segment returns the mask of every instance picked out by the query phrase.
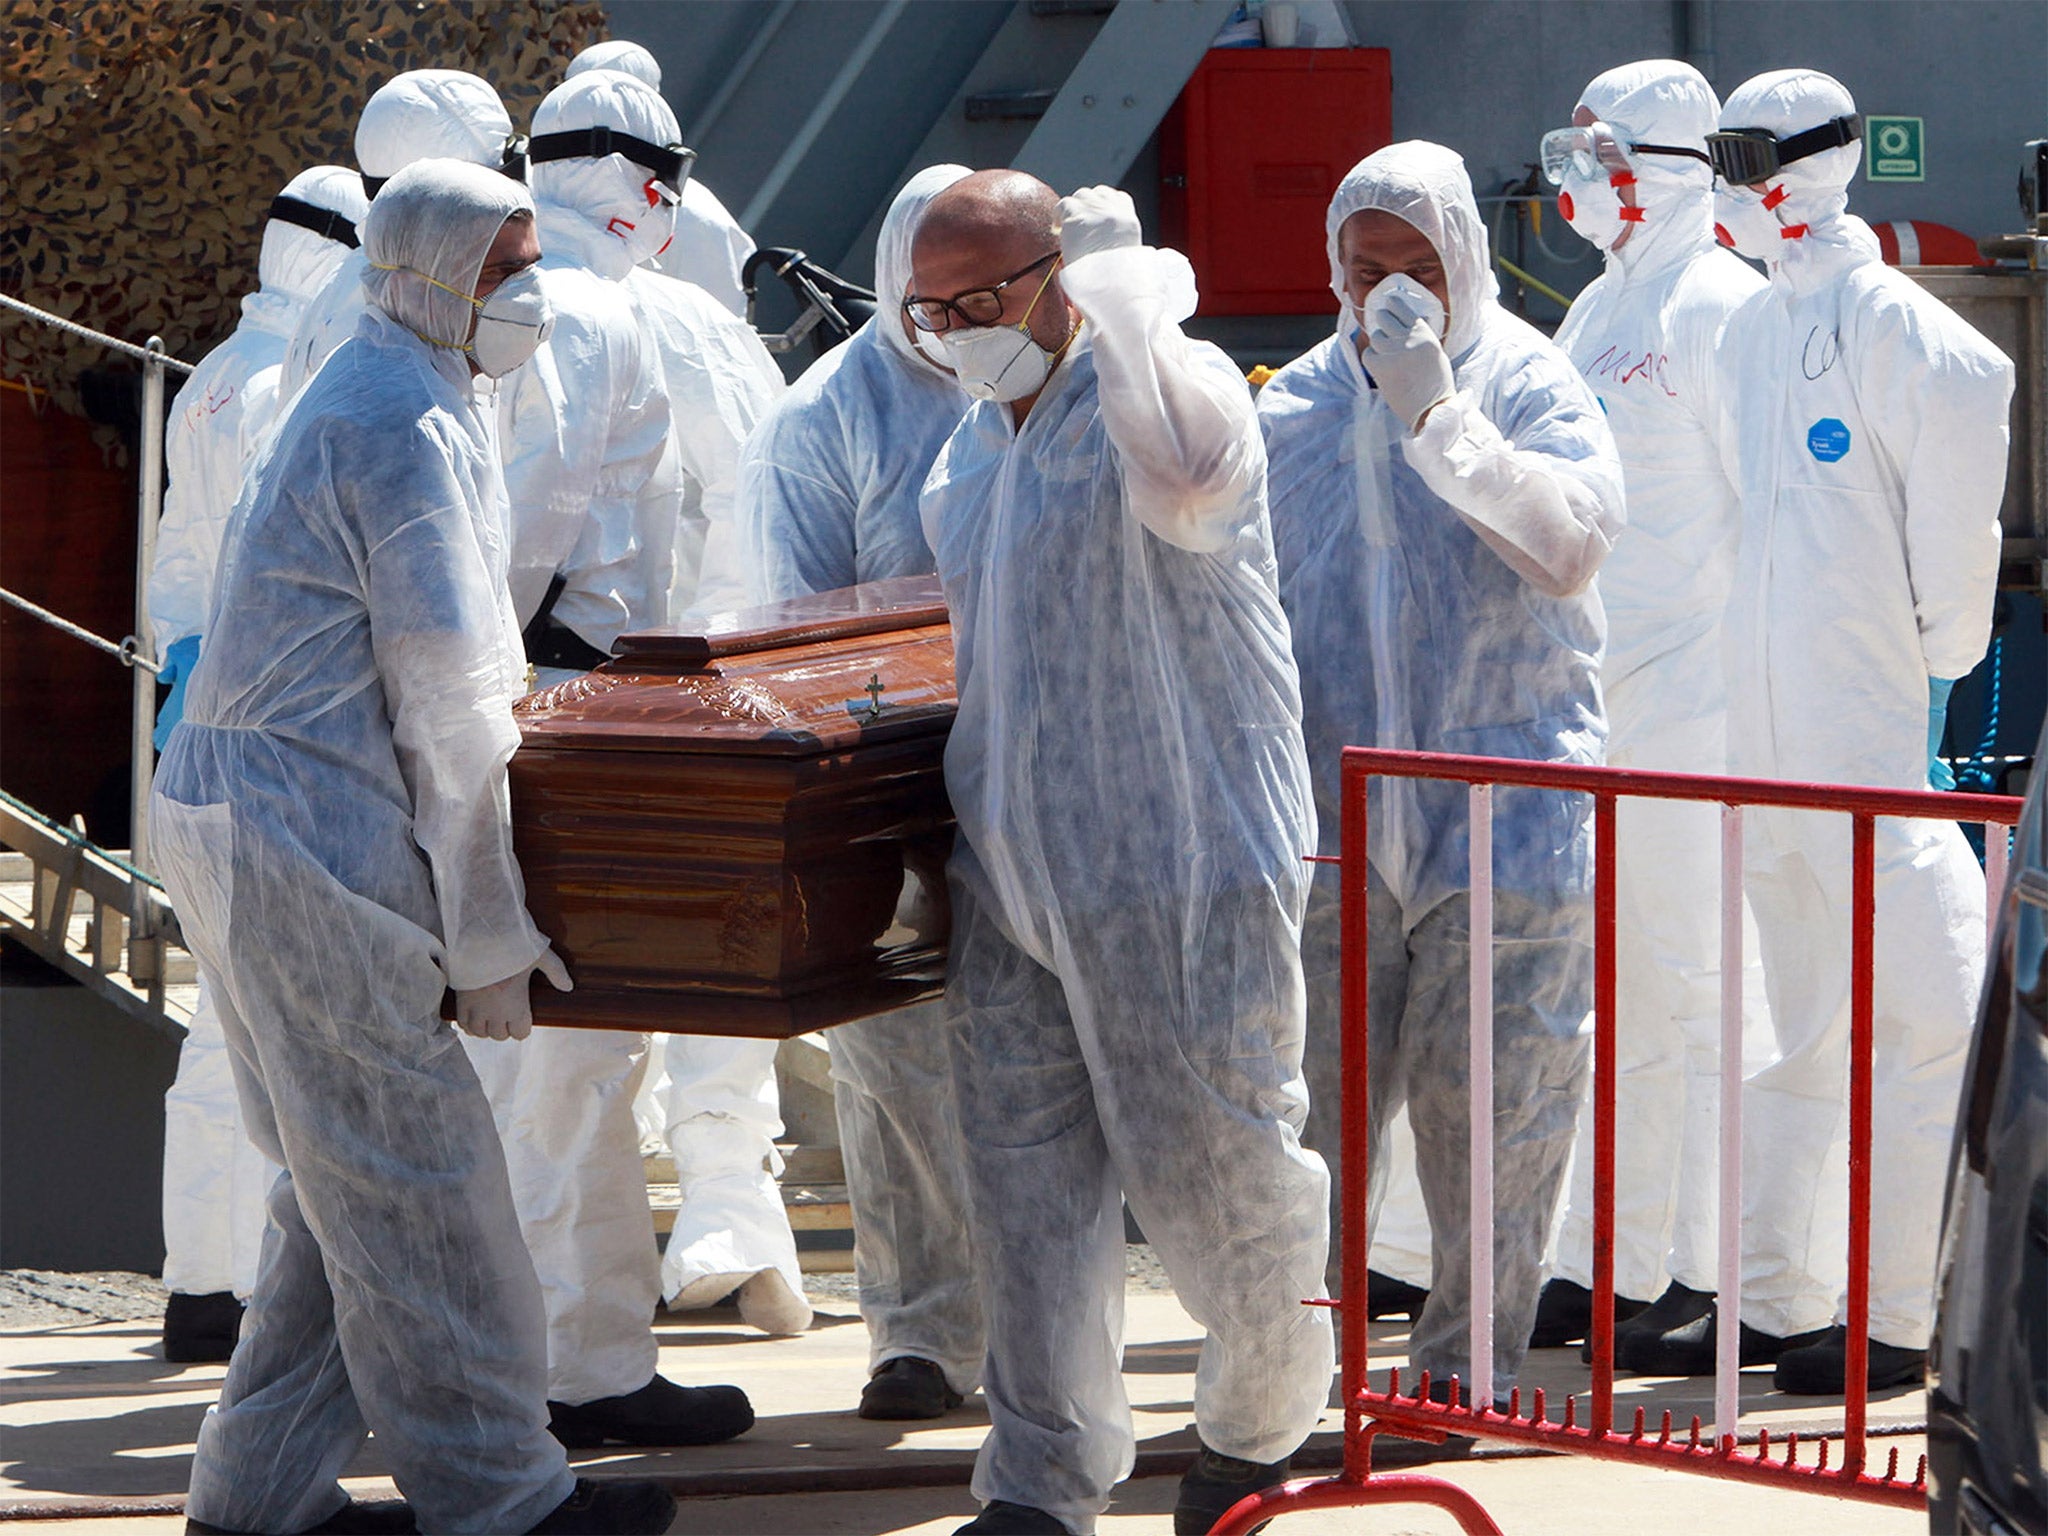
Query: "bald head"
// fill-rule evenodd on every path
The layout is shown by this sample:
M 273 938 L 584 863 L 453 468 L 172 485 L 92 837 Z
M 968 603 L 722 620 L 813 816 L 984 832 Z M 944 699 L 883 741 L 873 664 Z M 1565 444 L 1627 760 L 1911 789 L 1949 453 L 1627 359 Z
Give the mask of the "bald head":
M 934 252 L 973 248 L 999 260 L 1015 255 L 1026 261 L 1057 247 L 1058 197 L 1048 185 L 1027 173 L 1005 169 L 975 172 L 952 185 L 932 201 L 919 225 L 913 260 L 928 248 Z
M 1023 172 L 1003 169 L 975 172 L 936 195 L 920 220 L 912 247 L 912 292 L 916 297 L 950 299 L 979 290 L 1000 288 L 1002 311 L 995 325 L 1027 324 L 1041 347 L 1058 349 L 1071 330 L 1072 320 L 1051 259 L 1059 254 L 1059 197 L 1043 182 Z M 949 324 L 964 324 L 956 315 Z

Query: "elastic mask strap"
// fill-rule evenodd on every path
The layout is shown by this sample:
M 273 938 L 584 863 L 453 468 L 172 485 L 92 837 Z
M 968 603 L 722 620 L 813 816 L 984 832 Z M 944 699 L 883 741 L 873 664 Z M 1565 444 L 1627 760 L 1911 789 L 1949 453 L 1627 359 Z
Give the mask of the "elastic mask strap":
M 280 194 L 272 200 L 266 215 L 267 220 L 285 223 L 306 229 L 323 238 L 355 250 L 361 245 L 353 221 L 341 214 L 289 195 Z
M 678 190 L 684 185 L 697 153 L 681 144 L 662 146 L 602 124 L 592 128 L 552 133 L 533 137 L 527 147 L 527 156 L 534 165 L 575 158 L 601 158 L 617 153 L 653 172 L 656 179 L 664 181 Z
M 477 299 L 473 294 L 466 294 L 418 269 L 396 264 L 382 264 L 371 261 L 367 264 L 375 270 L 390 272 L 409 272 L 431 285 L 457 297 L 481 312 L 486 301 Z M 473 342 L 449 343 L 413 330 L 412 334 L 429 345 L 473 355 Z

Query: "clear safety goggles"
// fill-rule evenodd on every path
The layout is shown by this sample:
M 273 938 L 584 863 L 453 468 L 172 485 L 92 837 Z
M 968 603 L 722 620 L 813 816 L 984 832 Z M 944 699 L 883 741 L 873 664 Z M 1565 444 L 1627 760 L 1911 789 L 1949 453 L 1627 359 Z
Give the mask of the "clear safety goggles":
M 1846 114 L 1806 131 L 1782 139 L 1767 129 L 1728 129 L 1706 135 L 1709 159 L 1720 179 L 1732 186 L 1752 186 L 1771 179 L 1786 166 L 1826 150 L 1854 143 L 1863 136 L 1860 114 Z
M 1589 125 L 1560 128 L 1546 133 L 1540 143 L 1540 164 L 1544 177 L 1551 185 L 1561 185 L 1568 174 L 1576 173 L 1583 180 L 1603 180 L 1621 176 L 1633 178 L 1637 155 L 1656 155 L 1690 158 L 1711 165 L 1708 154 L 1690 147 L 1658 145 L 1635 140 L 1626 127 L 1597 122 Z

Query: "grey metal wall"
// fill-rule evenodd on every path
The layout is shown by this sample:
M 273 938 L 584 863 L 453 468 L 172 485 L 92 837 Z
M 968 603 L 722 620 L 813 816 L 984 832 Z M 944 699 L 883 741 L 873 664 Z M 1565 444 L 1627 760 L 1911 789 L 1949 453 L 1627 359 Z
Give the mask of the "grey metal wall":
M 1920 217 L 1981 234 L 2015 227 L 2018 145 L 2048 132 L 2048 0 L 1349 0 L 1343 0 L 1359 42 L 1392 50 L 1396 136 L 1435 138 L 1463 151 L 1482 193 L 1525 174 L 1542 130 L 1565 120 L 1584 81 L 1611 65 L 1649 56 L 1691 56 L 1723 93 L 1760 70 L 1807 63 L 1839 76 L 1866 111 L 1923 116 L 1931 165 L 1925 184 L 1857 185 L 1851 207 L 1872 220 Z M 613 0 L 614 33 L 646 43 L 663 62 L 666 92 L 699 151 L 703 177 L 737 212 L 748 204 L 845 60 L 881 22 L 871 58 L 753 232 L 765 243 L 791 243 L 865 273 L 861 235 L 1014 7 L 1002 0 L 644 0 Z M 1597 270 L 1583 247 L 1553 218 L 1544 228 L 1563 263 L 1534 262 L 1572 291 Z M 1040 68 L 1016 64 L 1015 88 L 1056 85 L 1065 60 L 1051 25 Z M 749 42 L 772 25 L 770 42 L 744 70 Z

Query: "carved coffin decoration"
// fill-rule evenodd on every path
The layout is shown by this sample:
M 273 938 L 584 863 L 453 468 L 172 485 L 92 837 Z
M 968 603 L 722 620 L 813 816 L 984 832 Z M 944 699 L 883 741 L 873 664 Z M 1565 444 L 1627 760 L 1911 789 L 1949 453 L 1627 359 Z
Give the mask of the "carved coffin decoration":
M 943 984 L 947 910 L 943 872 L 954 829 L 942 778 L 942 753 L 956 704 L 950 626 L 935 577 L 895 579 L 723 616 L 701 633 L 657 632 L 624 636 L 603 668 L 523 700 L 516 710 L 524 742 L 510 764 L 515 837 L 532 915 L 566 962 L 577 988 L 567 995 L 535 981 L 536 1023 L 782 1037 L 937 996 Z

